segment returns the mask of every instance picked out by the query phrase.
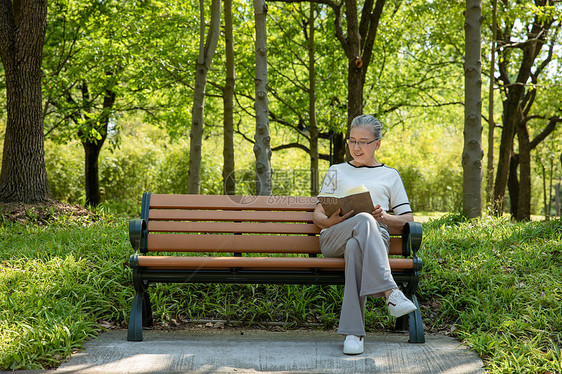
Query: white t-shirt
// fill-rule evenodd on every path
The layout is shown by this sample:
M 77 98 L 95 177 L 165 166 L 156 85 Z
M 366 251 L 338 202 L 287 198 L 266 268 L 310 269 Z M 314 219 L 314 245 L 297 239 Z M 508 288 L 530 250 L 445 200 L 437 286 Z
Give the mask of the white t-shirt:
M 335 164 L 330 167 L 324 179 L 320 192 L 324 193 L 343 194 L 353 188 L 363 185 L 368 189 L 371 195 L 374 205 L 379 204 L 386 211 L 392 210 L 396 215 L 400 215 L 412 212 L 404 186 L 398 171 L 383 164 L 379 166 L 363 166 L 357 167 L 346 161 L 346 163 Z

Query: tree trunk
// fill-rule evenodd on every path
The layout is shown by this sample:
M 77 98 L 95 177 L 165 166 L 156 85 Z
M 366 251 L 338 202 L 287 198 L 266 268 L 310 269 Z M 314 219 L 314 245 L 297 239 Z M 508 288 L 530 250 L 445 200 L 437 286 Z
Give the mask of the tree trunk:
M 521 117 L 517 124 L 517 131 L 519 147 L 519 153 L 517 161 L 519 168 L 519 180 L 517 188 L 517 206 L 515 210 L 512 208 L 512 214 L 515 219 L 519 221 L 530 220 L 531 216 L 531 151 L 534 149 L 555 130 L 557 123 L 562 122 L 562 118 L 556 117 L 550 118 L 546 127 L 531 141 L 529 131 L 527 124 L 528 120 L 524 118 L 523 113 L 521 113 Z
M 528 129 L 525 121 L 520 121 L 517 125 L 517 131 L 519 146 L 519 178 L 518 201 L 516 214 L 513 216 L 517 221 L 530 220 L 531 208 L 531 148 Z
M 488 143 L 487 162 L 486 185 L 486 201 L 488 209 L 492 209 L 493 195 L 494 161 L 494 134 L 495 130 L 494 111 L 494 105 L 495 65 L 496 49 L 497 27 L 497 22 L 496 18 L 497 12 L 497 0 L 493 0 L 492 25 L 492 34 L 493 34 L 491 46 L 491 52 L 490 73 L 488 113 L 489 118 L 488 129 Z
M 101 138 L 93 138 L 86 134 L 78 132 L 85 152 L 85 167 L 84 171 L 85 179 L 86 205 L 95 207 L 101 203 L 101 199 L 99 177 L 99 156 L 107 136 L 110 118 L 116 98 L 115 92 L 108 90 L 104 97 L 102 112 L 100 116 L 91 121 L 89 128 L 94 128 Z
M 359 29 L 359 24 L 357 4 L 356 0 L 346 0 L 347 41 L 346 48 L 346 53 L 348 60 L 348 73 L 347 86 L 348 90 L 347 99 L 348 106 L 347 117 L 346 137 L 349 136 L 350 125 L 354 117 L 362 114 L 363 102 L 363 92 L 364 72 L 361 53 L 361 37 Z M 346 158 L 350 159 L 349 149 L 346 149 Z M 367 1 L 364 8 L 373 2 Z
M 346 137 L 346 133 L 333 133 L 333 145 L 332 164 L 336 164 L 344 162 L 346 158 L 346 143 L 345 141 Z
M 98 167 L 99 156 L 103 143 L 102 141 L 81 141 L 85 152 L 85 181 L 86 205 L 95 207 L 101 202 L 101 198 L 99 184 L 99 165 Z
M 502 216 L 504 209 L 503 204 L 505 196 L 505 190 L 507 185 L 510 167 L 513 142 L 515 130 L 515 118 L 520 99 L 523 92 L 515 87 L 509 90 L 508 96 L 503 105 L 503 124 L 500 145 L 498 162 L 494 188 L 492 213 L 497 216 Z
M 519 67 L 515 81 L 511 82 L 508 66 L 510 59 L 510 47 L 503 47 L 502 56 L 499 60 L 500 79 L 506 88 L 506 99 L 503 103 L 503 125 L 497 170 L 494 188 L 493 207 L 492 212 L 499 217 L 503 212 L 503 203 L 511 165 L 510 158 L 512 153 L 514 138 L 518 123 L 521 119 L 521 115 L 526 86 L 532 74 L 534 75 L 533 80 L 536 80 L 538 75 L 548 63 L 546 59 L 539 66 L 535 66 L 535 61 L 545 43 L 549 30 L 554 19 L 542 16 L 538 11 L 530 24 L 525 26 L 528 30 L 528 40 L 521 43 L 515 43 L 522 51 L 522 58 L 518 59 Z M 507 45 L 513 44 L 511 37 L 511 28 L 504 31 L 505 40 L 501 41 Z M 510 191 L 512 212 L 514 208 L 513 193 Z M 535 1 L 538 7 L 546 5 L 541 1 Z M 528 113 L 531 103 L 525 111 Z
M 319 132 L 317 124 L 316 111 L 316 84 L 315 61 L 315 16 L 316 6 L 312 2 L 310 5 L 309 24 L 308 54 L 309 60 L 309 111 L 310 147 L 310 158 L 311 162 L 310 169 L 310 176 L 311 180 L 310 191 L 311 196 L 316 196 L 319 192 L 319 161 L 318 142 Z
M 554 187 L 555 193 L 555 206 L 556 216 L 559 217 L 561 216 L 561 207 L 560 198 L 561 184 L 559 183 Z
M 355 59 L 350 59 L 348 62 L 348 93 L 347 98 L 348 102 L 347 123 L 347 130 L 345 136 L 349 136 L 349 130 L 352 120 L 357 116 L 362 114 L 363 104 L 363 84 L 364 78 L 362 69 L 357 67 Z M 348 157 L 350 152 L 346 152 Z
M 253 0 L 255 16 L 256 39 L 255 54 L 256 63 L 255 86 L 255 98 L 256 122 L 255 143 L 253 148 L 256 159 L 256 195 L 271 195 L 272 190 L 271 177 L 271 166 L 270 161 L 272 153 L 270 143 L 268 97 L 267 92 L 268 88 L 267 83 L 267 30 L 266 26 L 267 6 L 264 0 Z
M 511 213 L 513 218 L 517 217 L 518 213 L 517 210 L 519 205 L 518 201 L 519 197 L 519 182 L 517 173 L 519 164 L 519 154 L 513 154 L 510 158 L 509 172 L 508 183 L 508 188 L 510 200 Z
M 547 191 L 547 179 L 546 168 L 541 158 L 539 158 L 542 174 L 543 186 L 543 201 L 545 217 L 545 220 L 548 221 L 550 220 L 550 212 L 551 208 L 550 204 L 552 196 L 552 195 L 549 198 Z M 552 176 L 551 174 L 550 183 L 550 193 L 552 194 Z M 552 173 L 552 169 L 551 167 L 551 171 Z
M 44 159 L 44 143 L 41 84 L 41 61 L 46 28 L 47 0 L 22 1 L 5 1 L 0 1 L 0 55 L 5 71 L 7 106 L 7 117 L 0 182 L 0 202 L 12 202 L 35 203 L 51 200 Z
M 235 70 L 233 41 L 232 8 L 232 0 L 224 0 L 225 24 L 225 30 L 226 66 L 226 81 L 223 98 L 224 108 L 224 132 L 223 136 L 224 142 L 223 147 L 223 181 L 224 193 L 230 195 L 234 195 L 236 186 L 235 173 L 234 136 L 233 102 L 235 82 Z
M 190 146 L 188 180 L 188 194 L 200 194 L 201 164 L 201 156 L 202 140 L 204 120 L 204 108 L 205 94 L 207 79 L 207 73 L 215 53 L 220 33 L 220 0 L 212 0 L 211 21 L 206 43 L 205 42 L 205 21 L 204 0 L 200 0 L 200 42 L 199 55 L 196 64 L 196 68 L 194 94 L 194 98 L 192 110 L 192 120 L 190 134 Z
M 464 146 L 462 158 L 463 172 L 463 212 L 469 218 L 481 217 L 482 209 L 482 163 L 483 153 L 481 141 L 482 126 L 481 121 L 481 37 L 482 0 L 467 0 L 465 18 L 465 74 L 465 110 L 464 133 Z

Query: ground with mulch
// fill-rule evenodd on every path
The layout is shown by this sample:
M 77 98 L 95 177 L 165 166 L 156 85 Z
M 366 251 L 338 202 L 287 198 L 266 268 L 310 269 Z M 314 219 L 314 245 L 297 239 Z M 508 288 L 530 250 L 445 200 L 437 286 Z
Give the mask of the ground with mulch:
M 61 216 L 72 218 L 94 218 L 96 214 L 83 206 L 66 204 L 59 201 L 52 200 L 47 202 L 35 204 L 26 204 L 17 202 L 5 203 L 0 203 L 0 222 L 20 222 L 18 223 L 30 222 L 42 225 L 46 225 Z

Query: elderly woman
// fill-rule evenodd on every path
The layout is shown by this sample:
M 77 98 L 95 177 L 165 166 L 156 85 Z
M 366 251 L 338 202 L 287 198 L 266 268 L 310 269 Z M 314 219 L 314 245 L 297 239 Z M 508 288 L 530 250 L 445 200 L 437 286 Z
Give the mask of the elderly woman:
M 322 205 L 318 203 L 314 213 L 314 223 L 321 228 L 320 241 L 321 251 L 325 257 L 345 257 L 345 286 L 338 333 L 346 336 L 343 349 L 344 354 L 363 354 L 365 333 L 364 310 L 366 296 L 385 297 L 391 316 L 399 317 L 416 310 L 416 306 L 399 290 L 392 276 L 388 259 L 389 241 L 388 227 L 402 228 L 405 223 L 413 221 L 413 214 L 400 175 L 396 170 L 381 163 L 375 158 L 375 152 L 381 147 L 382 125 L 375 117 L 368 115 L 362 115 L 355 118 L 351 124 L 348 146 L 353 160 L 331 166 L 326 175 L 320 193 L 341 194 L 356 186 L 365 185 L 371 194 L 374 206 L 373 213 L 360 213 L 354 216 L 352 211 L 340 217 L 340 210 L 327 217 Z M 388 214 L 391 209 L 395 214 Z

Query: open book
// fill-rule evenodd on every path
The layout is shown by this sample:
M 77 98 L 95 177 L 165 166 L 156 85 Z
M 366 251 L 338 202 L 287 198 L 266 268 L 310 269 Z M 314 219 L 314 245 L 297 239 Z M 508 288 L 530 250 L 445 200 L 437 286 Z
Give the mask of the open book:
M 362 185 L 347 191 L 347 192 L 342 195 L 331 194 L 323 193 L 318 195 L 317 198 L 322 205 L 327 215 L 330 216 L 341 207 L 340 215 L 343 215 L 352 210 L 354 210 L 353 215 L 362 212 L 372 213 L 374 209 L 374 205 L 372 201 L 370 193 L 364 185 Z

